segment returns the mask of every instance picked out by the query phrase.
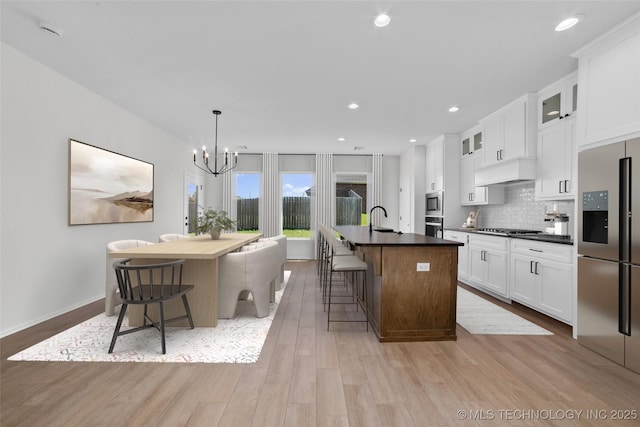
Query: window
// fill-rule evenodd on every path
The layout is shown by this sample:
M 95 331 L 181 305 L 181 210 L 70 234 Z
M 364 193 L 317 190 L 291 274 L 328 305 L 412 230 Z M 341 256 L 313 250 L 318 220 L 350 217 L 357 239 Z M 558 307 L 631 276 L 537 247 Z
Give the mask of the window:
M 259 207 L 260 185 L 260 173 L 238 173 L 236 176 L 236 209 L 237 231 L 240 233 L 244 232 L 249 233 L 253 233 L 258 232 L 259 226 Z
M 336 210 L 335 217 L 337 226 L 346 225 L 368 225 L 367 202 L 367 174 L 353 174 L 343 173 L 341 174 L 336 174 L 336 185 L 335 190 L 336 204 L 335 202 Z
M 282 223 L 283 233 L 289 238 L 311 238 L 311 199 L 310 195 L 312 183 L 313 174 L 309 173 L 284 173 L 281 175 L 282 183 Z

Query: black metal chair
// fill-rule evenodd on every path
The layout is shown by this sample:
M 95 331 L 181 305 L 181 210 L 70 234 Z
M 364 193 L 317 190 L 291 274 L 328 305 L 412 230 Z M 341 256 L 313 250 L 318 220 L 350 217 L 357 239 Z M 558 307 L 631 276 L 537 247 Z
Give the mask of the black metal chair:
M 117 337 L 139 331 L 153 326 L 161 332 L 162 354 L 166 354 L 165 335 L 165 324 L 180 320 L 187 319 L 192 330 L 194 326 L 187 298 L 186 293 L 192 290 L 195 286 L 182 284 L 182 272 L 184 259 L 154 264 L 129 265 L 129 260 L 117 261 L 113 263 L 120 293 L 122 305 L 108 353 L 112 353 Z M 144 313 L 143 326 L 121 331 L 120 329 L 129 304 L 144 305 Z M 174 299 L 182 296 L 185 315 L 164 320 L 164 302 Z M 148 315 L 147 309 L 149 304 L 159 304 L 159 320 L 154 322 Z

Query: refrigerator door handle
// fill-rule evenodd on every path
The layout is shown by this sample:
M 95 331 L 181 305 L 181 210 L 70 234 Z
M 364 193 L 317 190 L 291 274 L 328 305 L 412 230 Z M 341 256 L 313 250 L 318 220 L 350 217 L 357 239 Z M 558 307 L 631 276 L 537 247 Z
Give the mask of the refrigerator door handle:
M 619 333 L 629 336 L 631 335 L 631 267 L 627 264 L 620 264 L 619 267 Z
M 620 180 L 619 211 L 620 243 L 619 252 L 619 259 L 624 262 L 630 262 L 631 234 L 631 157 L 620 158 L 619 173 Z

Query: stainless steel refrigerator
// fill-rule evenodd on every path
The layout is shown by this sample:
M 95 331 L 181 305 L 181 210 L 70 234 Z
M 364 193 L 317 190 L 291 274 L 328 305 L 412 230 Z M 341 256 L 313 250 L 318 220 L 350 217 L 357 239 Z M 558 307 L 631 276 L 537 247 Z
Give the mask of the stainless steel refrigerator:
M 583 151 L 578 154 L 578 210 L 578 287 L 577 336 L 580 343 L 598 353 L 640 374 L 640 138 Z

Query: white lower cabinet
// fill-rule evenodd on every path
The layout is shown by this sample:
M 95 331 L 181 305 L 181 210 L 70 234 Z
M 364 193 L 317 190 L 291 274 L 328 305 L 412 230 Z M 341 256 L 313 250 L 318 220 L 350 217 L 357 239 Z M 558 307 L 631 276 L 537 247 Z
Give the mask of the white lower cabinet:
M 511 239 L 511 292 L 510 296 L 512 300 L 519 302 L 564 322 L 571 324 L 573 317 L 573 247 L 564 245 L 518 239 Z
M 513 300 L 571 325 L 573 321 L 573 276 L 575 255 L 573 246 L 489 235 L 472 232 L 461 232 L 453 230 L 444 230 L 444 239 L 457 241 L 466 245 L 458 247 L 458 280 L 483 291 L 506 300 Z
M 468 280 L 472 286 L 487 290 L 494 294 L 505 298 L 509 298 L 508 265 L 508 239 L 504 237 L 482 235 L 478 234 L 469 234 L 469 271 Z
M 445 230 L 443 236 L 444 240 L 450 240 L 459 242 L 464 244 L 464 246 L 458 246 L 458 280 L 466 281 L 468 278 L 469 252 L 468 239 L 468 233 L 453 231 L 449 230 Z

